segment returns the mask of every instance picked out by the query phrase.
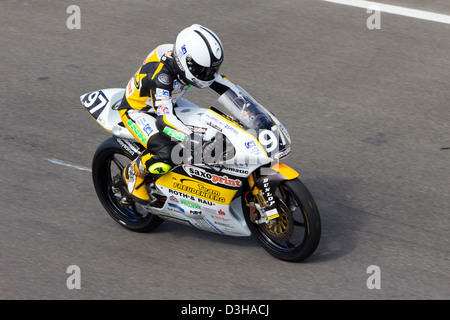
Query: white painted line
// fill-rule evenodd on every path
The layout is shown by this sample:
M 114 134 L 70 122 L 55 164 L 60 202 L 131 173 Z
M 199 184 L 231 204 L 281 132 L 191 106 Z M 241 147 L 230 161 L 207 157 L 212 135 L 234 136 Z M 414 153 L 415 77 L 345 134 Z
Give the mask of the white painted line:
M 322 1 L 339 4 L 362 8 L 374 10 L 375 8 L 381 12 L 389 13 L 419 19 L 442 23 L 446 24 L 450 24 L 450 16 L 448 15 L 441 14 L 425 11 L 397 6 L 384 4 L 376 2 L 360 0 L 322 0 Z
M 67 163 L 63 161 L 56 159 L 50 159 L 44 158 L 43 160 L 49 161 L 49 162 L 60 165 L 65 166 L 76 169 L 84 171 L 89 171 L 89 172 L 93 171 L 89 168 L 77 165 Z
M 54 164 L 55 164 L 72 168 L 79 170 L 92 172 L 90 171 L 93 171 L 91 169 L 86 167 L 68 163 L 61 160 L 55 159 L 41 158 L 32 154 L 19 151 L 2 147 L 0 145 L 0 151 L 4 151 L 22 156 L 23 156 L 37 160 L 49 161 L 50 162 Z

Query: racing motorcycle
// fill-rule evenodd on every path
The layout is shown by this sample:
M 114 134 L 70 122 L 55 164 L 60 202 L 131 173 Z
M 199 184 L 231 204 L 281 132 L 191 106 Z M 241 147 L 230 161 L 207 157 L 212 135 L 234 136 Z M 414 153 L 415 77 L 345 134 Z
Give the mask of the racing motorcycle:
M 149 203 L 144 205 L 133 201 L 122 178 L 123 167 L 140 155 L 144 148 L 123 125 L 118 111 L 125 89 L 115 88 L 89 92 L 80 97 L 82 105 L 99 124 L 113 135 L 99 146 L 94 155 L 92 165 L 93 182 L 98 197 L 108 214 L 124 228 L 138 232 L 149 232 L 167 220 L 228 236 L 249 236 L 253 234 L 265 250 L 278 259 L 294 262 L 306 259 L 317 249 L 321 235 L 321 223 L 318 209 L 312 195 L 299 179 L 299 173 L 279 161 L 289 156 L 291 149 L 291 139 L 287 130 L 274 115 L 258 103 L 245 91 L 239 87 L 239 93 L 229 90 L 218 98 L 218 104 L 206 110 L 183 98 L 178 99 L 176 113 L 180 120 L 196 134 L 198 147 L 196 152 L 177 146 L 173 147 L 171 169 L 164 174 L 149 176 L 146 187 L 150 197 Z M 166 133 L 178 140 L 177 132 L 168 130 Z

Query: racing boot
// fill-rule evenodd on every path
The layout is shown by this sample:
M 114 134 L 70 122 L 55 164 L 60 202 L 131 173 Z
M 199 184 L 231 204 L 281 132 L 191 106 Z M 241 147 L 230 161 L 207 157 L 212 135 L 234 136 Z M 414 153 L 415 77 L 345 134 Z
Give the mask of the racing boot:
M 134 201 L 141 204 L 146 204 L 149 202 L 150 198 L 146 188 L 145 179 L 148 174 L 143 166 L 141 156 L 139 156 L 124 168 L 122 176 L 124 181 L 127 185 L 128 191 L 131 195 Z
M 151 195 L 147 192 L 146 183 L 146 177 L 150 175 L 155 177 L 166 173 L 171 169 L 170 165 L 164 162 L 160 161 L 158 156 L 154 156 L 147 152 L 145 152 L 134 160 L 124 168 L 123 175 L 122 173 L 123 179 L 127 185 L 128 191 L 131 195 L 134 201 L 141 204 L 148 204 L 158 199 Z M 148 165 L 148 169 L 145 168 L 144 164 Z

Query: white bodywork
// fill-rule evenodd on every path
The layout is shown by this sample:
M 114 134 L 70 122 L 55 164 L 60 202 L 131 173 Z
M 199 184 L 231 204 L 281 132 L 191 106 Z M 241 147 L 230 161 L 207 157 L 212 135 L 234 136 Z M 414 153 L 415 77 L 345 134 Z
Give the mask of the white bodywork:
M 205 230 L 233 236 L 250 236 L 251 232 L 248 228 L 244 218 L 240 196 L 227 204 L 223 204 L 213 201 L 207 201 L 161 185 L 156 180 L 156 185 L 161 193 L 168 197 L 163 208 L 155 208 L 143 205 L 144 209 L 165 219 L 187 224 Z M 274 160 L 268 157 L 265 150 L 254 136 L 243 129 L 237 124 L 208 109 L 202 108 L 185 99 L 181 98 L 177 102 L 176 114 L 185 125 L 207 129 L 204 135 L 205 140 L 212 138 L 220 130 L 231 142 L 235 149 L 235 157 L 223 163 L 222 169 L 217 166 L 218 173 L 222 175 L 238 177 L 245 180 L 249 174 L 262 165 L 269 163 Z M 82 104 L 91 115 L 103 128 L 119 138 L 127 140 L 136 141 L 127 129 L 120 125 L 121 119 L 117 109 L 124 94 L 124 89 L 106 89 L 88 93 L 80 97 Z M 201 168 L 207 168 L 209 166 L 197 165 Z

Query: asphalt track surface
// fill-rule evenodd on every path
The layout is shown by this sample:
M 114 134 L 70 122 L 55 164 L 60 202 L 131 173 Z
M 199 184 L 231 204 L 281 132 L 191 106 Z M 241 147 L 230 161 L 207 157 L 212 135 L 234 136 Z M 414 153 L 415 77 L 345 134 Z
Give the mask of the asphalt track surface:
M 318 1 L 230 1 L 217 3 L 209 1 L 160 1 L 118 0 L 76 1 L 81 10 L 81 29 L 69 30 L 66 25 L 68 1 L 21 1 L 3 0 L 0 5 L 0 39 L 2 118 L 0 132 L 1 213 L 0 226 L 0 299 L 274 299 L 278 300 L 327 299 L 450 299 L 449 279 L 450 119 L 450 25 L 389 14 L 381 13 L 381 29 L 369 30 L 365 24 L 370 15 L 364 9 Z M 221 236 L 165 221 L 154 233 L 140 234 L 124 230 L 108 216 L 95 195 L 89 170 L 92 157 L 98 145 L 110 136 L 80 107 L 79 96 L 95 89 L 124 87 L 146 55 L 157 45 L 172 42 L 179 31 L 193 23 L 200 23 L 215 30 L 225 45 L 225 61 L 221 71 L 276 114 L 288 129 L 293 140 L 293 152 L 286 162 L 297 170 L 317 201 L 323 224 L 322 240 L 314 255 L 303 263 L 288 263 L 277 260 L 264 251 L 252 237 L 240 238 Z M 382 1 L 450 15 L 449 1 Z M 81 271 L 81 289 L 69 290 L 66 285 L 69 265 L 78 265 Z M 217 96 L 207 90 L 191 89 L 187 97 L 208 107 Z M 367 289 L 367 267 L 377 265 L 381 272 L 381 289 Z

